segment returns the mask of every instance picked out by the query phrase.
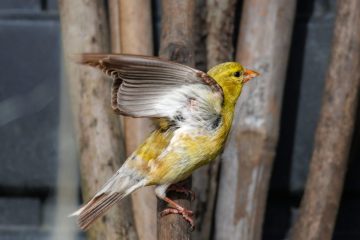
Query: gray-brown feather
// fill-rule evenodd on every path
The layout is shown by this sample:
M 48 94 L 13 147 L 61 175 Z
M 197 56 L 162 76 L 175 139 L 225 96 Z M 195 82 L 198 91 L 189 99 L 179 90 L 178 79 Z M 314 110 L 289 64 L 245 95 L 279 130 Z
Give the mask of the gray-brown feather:
M 146 185 L 147 183 L 145 178 L 137 171 L 133 169 L 128 168 L 125 164 L 109 179 L 95 196 L 86 204 L 77 211 L 71 215 L 74 216 L 78 216 L 78 223 L 81 229 L 86 230 L 94 221 L 100 217 L 111 207 L 116 203 L 137 189 Z
M 214 79 L 203 72 L 184 65 L 156 58 L 144 56 L 128 55 L 82 54 L 79 60 L 80 63 L 90 65 L 99 68 L 106 74 L 114 79 L 112 94 L 112 108 L 118 113 L 134 117 L 166 117 L 173 121 L 178 116 L 178 112 L 190 111 L 188 103 L 190 99 L 194 102 L 198 101 L 198 111 L 193 111 L 194 116 L 194 120 L 205 120 L 218 114 L 218 109 L 213 107 L 223 102 L 223 93 L 221 88 Z M 204 92 L 212 96 L 216 104 L 210 103 L 201 98 Z M 170 108 L 166 104 L 174 104 Z M 185 113 L 189 118 L 192 114 Z M 206 117 L 206 111 L 211 115 Z
M 99 196 L 94 197 L 91 201 L 86 204 L 84 210 L 79 214 L 78 221 L 79 227 L 83 230 L 87 230 L 90 225 L 97 219 L 103 215 L 107 210 L 113 206 L 113 205 L 124 197 L 123 194 L 119 193 L 111 193 L 109 194 L 102 194 Z

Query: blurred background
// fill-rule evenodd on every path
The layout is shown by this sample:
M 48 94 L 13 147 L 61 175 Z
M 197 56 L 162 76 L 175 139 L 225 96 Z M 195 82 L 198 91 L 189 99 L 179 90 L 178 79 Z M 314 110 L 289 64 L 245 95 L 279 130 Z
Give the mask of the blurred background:
M 59 8 L 57 0 L 0 0 L 0 180 L 0 239 L 85 239 L 85 234 L 79 232 L 74 221 L 66 217 L 82 202 L 79 176 L 79 156 L 71 109 L 71 102 L 62 61 L 61 29 Z M 268 240 L 289 238 L 288 233 L 297 216 L 307 177 L 314 144 L 314 136 L 318 122 L 324 89 L 324 83 L 329 62 L 336 11 L 336 0 L 299 0 L 296 4 L 284 85 L 281 106 L 279 135 L 266 203 L 266 209 L 261 239 Z M 333 240 L 360 239 L 360 198 L 359 125 L 355 124 L 345 182 L 334 230 Z M 153 52 L 157 54 L 160 47 L 162 10 L 160 1 L 150 1 L 153 41 Z M 240 24 L 242 1 L 235 1 L 234 10 L 234 34 L 231 42 L 235 51 Z M 216 213 L 209 215 L 215 219 L 210 222 L 209 239 L 227 239 L 216 234 L 216 218 Z M 194 57 L 198 68 L 207 69 L 206 62 Z M 104 1 L 105 10 L 111 6 L 109 2 Z M 200 42 L 206 38 L 206 32 L 200 36 Z M 199 234 L 192 239 L 200 239 Z M 195 18 L 205 17 L 198 14 Z M 107 9 L 105 15 L 110 17 Z

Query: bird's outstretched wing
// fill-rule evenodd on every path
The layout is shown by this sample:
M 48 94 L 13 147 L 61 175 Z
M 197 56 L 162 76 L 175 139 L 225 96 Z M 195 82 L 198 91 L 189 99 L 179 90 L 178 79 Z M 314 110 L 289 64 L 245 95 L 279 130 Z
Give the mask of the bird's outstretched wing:
M 78 59 L 79 63 L 92 66 L 101 69 L 104 73 L 113 78 L 112 93 L 112 107 L 114 111 L 120 114 L 135 117 L 145 117 L 166 118 L 179 124 L 186 122 L 192 124 L 208 124 L 216 120 L 220 112 L 223 101 L 223 93 L 222 89 L 215 80 L 203 72 L 187 66 L 153 57 L 132 55 L 112 54 L 81 54 Z

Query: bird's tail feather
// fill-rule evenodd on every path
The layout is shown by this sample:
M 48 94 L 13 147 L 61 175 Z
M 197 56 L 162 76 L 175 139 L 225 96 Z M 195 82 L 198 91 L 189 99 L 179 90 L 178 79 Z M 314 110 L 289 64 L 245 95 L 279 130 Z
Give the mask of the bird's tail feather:
M 137 189 L 145 185 L 145 180 L 134 170 L 130 170 L 126 167 L 122 167 L 101 189 L 90 201 L 74 213 L 69 216 L 78 216 L 78 224 L 82 230 L 86 230 L 94 221 L 100 217 L 111 207 L 116 203 Z
M 90 225 L 97 219 L 103 215 L 106 211 L 116 203 L 126 196 L 125 194 L 115 192 L 113 193 L 104 193 L 100 195 L 95 197 L 77 211 L 71 215 L 69 216 L 78 216 L 78 223 L 81 229 L 83 230 L 87 230 Z

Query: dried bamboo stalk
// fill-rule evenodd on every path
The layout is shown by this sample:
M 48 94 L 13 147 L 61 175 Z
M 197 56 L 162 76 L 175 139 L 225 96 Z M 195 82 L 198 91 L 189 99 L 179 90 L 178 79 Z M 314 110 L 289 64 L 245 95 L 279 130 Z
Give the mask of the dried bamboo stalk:
M 244 2 L 239 36 L 238 41 L 236 59 L 245 66 L 260 72 L 262 76 L 254 80 L 244 87 L 238 106 L 234 129 L 231 134 L 229 141 L 222 157 L 221 177 L 220 179 L 216 213 L 215 234 L 215 239 L 236 239 L 257 240 L 261 238 L 266 199 L 269 182 L 278 136 L 282 94 L 285 78 L 295 7 L 295 0 L 284 0 L 274 1 L 260 0 L 256 1 L 246 0 Z
M 347 161 L 352 138 L 357 106 L 359 98 L 360 76 L 360 1 L 355 0 L 337 1 L 337 13 L 335 25 L 331 56 L 331 61 L 329 66 L 325 83 L 325 88 L 319 122 L 316 130 L 314 148 L 304 195 L 301 203 L 300 214 L 294 225 L 291 238 L 295 240 L 332 239 L 332 235 L 343 187 L 345 174 L 347 166 Z
M 209 231 L 208 227 L 211 226 L 211 222 L 212 218 L 205 218 L 208 200 L 207 198 L 208 192 L 208 184 L 205 184 L 208 182 L 209 176 L 208 166 L 205 166 L 196 171 L 192 176 L 192 191 L 194 191 L 196 197 L 191 204 L 196 213 L 194 217 L 196 227 L 192 233 L 190 237 L 193 239 L 209 239 L 202 236 L 207 235 Z M 194 20 L 193 26 L 194 30 L 194 60 L 196 68 L 206 72 L 206 44 L 203 43 L 206 41 L 206 29 L 204 28 L 206 21 L 206 0 L 199 0 L 195 2 L 195 16 L 198 16 Z
M 232 60 L 234 51 L 233 43 L 234 27 L 234 21 L 236 6 L 236 0 L 208 0 L 206 4 L 207 14 L 207 37 L 206 41 L 207 53 L 207 57 L 208 69 L 220 63 Z
M 195 21 L 199 21 L 200 16 L 204 18 L 202 23 L 195 22 L 195 39 L 197 58 L 196 60 L 199 61 L 200 50 L 204 48 L 203 58 L 202 62 L 208 63 L 207 70 L 215 65 L 233 60 L 234 49 L 233 47 L 234 25 L 236 6 L 236 0 L 206 0 L 200 5 L 201 1 L 197 1 Z M 218 180 L 220 163 L 220 156 L 214 162 L 201 168 L 193 174 L 192 185 L 197 197 L 193 204 L 196 210 L 196 223 L 197 227 L 192 234 L 193 239 L 210 239 L 214 220 L 215 203 L 217 195 Z
M 71 54 L 86 52 L 109 52 L 108 28 L 102 1 L 70 0 L 59 0 L 63 46 L 66 72 L 69 83 L 76 133 L 80 148 L 80 159 L 81 179 L 83 195 L 85 201 L 89 200 L 104 183 L 119 168 L 124 157 L 124 153 L 121 130 L 115 114 L 113 114 L 110 105 L 110 81 L 102 76 L 98 71 L 77 65 L 71 61 Z M 88 233 L 89 239 L 137 239 L 132 216 L 130 199 L 124 200 L 98 221 L 94 225 Z
M 114 53 L 120 53 L 121 51 L 120 32 L 120 13 L 119 15 L 120 7 L 120 0 L 109 0 L 108 4 L 109 14 L 110 29 L 111 41 L 111 52 Z
M 134 0 L 130 1 L 124 0 L 119 0 L 120 16 L 120 24 L 121 46 L 122 53 L 130 54 L 149 55 L 153 55 L 152 19 L 151 16 L 151 1 L 147 0 Z M 133 209 L 135 221 L 137 228 L 139 239 L 144 240 L 155 240 L 157 236 L 157 217 L 156 213 L 157 205 L 157 201 L 152 187 L 149 187 L 138 190 L 132 194 Z M 125 142 L 127 155 L 130 155 L 143 141 L 149 134 L 153 128 L 151 120 L 138 118 L 124 117 Z
M 163 11 L 162 16 L 162 32 L 160 50 L 160 56 L 161 56 L 170 60 L 185 64 L 190 66 L 194 66 L 194 49 L 193 28 L 195 8 L 195 2 L 191 0 L 175 1 L 162 0 L 162 7 Z M 180 216 L 175 214 L 171 214 L 166 216 L 158 218 L 158 239 L 161 240 L 175 239 L 180 240 L 190 239 L 189 224 Z M 173 199 L 179 204 L 185 208 L 190 209 L 190 200 L 183 195 L 169 192 L 168 196 Z M 166 206 L 163 201 L 159 201 L 158 210 L 160 213 Z M 185 187 L 191 187 L 191 179 L 185 180 Z
M 195 66 L 196 68 L 205 72 L 207 71 L 206 46 L 206 42 L 207 34 L 206 24 L 207 12 L 207 7 L 206 5 L 208 0 L 198 0 L 196 1 L 195 2 L 195 10 L 194 27 L 194 46 L 195 44 L 194 50 L 195 54 L 194 55 Z

